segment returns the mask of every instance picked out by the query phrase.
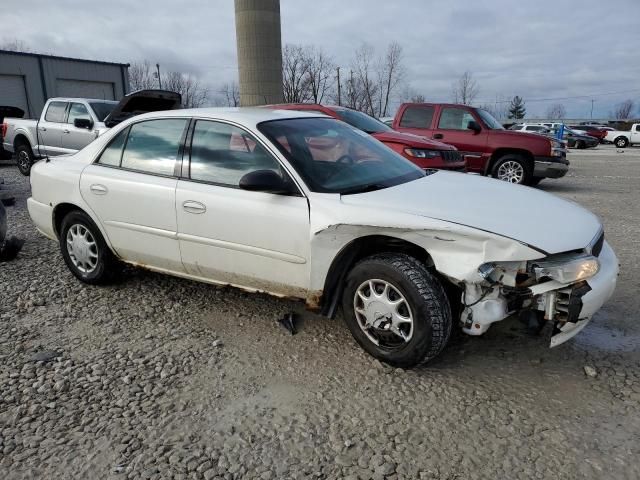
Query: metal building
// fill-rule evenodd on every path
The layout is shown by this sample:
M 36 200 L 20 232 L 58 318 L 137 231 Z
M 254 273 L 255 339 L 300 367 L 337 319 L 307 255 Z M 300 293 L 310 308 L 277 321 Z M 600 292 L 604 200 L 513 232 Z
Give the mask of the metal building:
M 24 109 L 26 118 L 39 116 L 48 98 L 62 96 L 118 100 L 128 92 L 128 64 L 123 64 L 70 58 L 47 55 L 0 50 L 0 106 L 12 106 Z

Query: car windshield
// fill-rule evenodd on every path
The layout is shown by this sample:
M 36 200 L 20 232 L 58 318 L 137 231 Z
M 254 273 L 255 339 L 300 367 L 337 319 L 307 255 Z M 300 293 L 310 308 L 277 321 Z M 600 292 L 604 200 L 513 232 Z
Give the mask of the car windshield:
M 96 115 L 98 121 L 103 122 L 106 117 L 110 114 L 118 103 L 114 101 L 107 101 L 103 102 L 90 102 L 90 105 Z
M 294 119 L 266 121 L 258 125 L 259 130 L 281 151 L 312 191 L 326 193 L 355 194 L 394 186 L 424 177 L 425 173 L 412 163 L 360 130 L 332 118 L 300 118 Z
M 476 109 L 476 111 L 488 128 L 492 130 L 504 130 L 504 128 L 500 122 L 493 117 L 490 113 L 485 110 L 481 109 Z
M 369 134 L 385 132 L 393 130 L 389 126 L 378 120 L 364 113 L 355 110 L 347 109 L 335 109 L 334 111 L 340 119 L 353 126 Z

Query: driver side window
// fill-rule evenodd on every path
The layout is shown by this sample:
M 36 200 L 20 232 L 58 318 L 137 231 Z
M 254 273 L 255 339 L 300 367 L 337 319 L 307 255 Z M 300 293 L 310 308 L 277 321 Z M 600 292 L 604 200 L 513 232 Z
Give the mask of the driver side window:
M 468 123 L 471 121 L 475 121 L 475 118 L 466 110 L 458 108 L 443 108 L 440 117 L 438 125 L 438 129 L 461 130 L 467 130 Z
M 194 180 L 212 183 L 219 185 L 238 188 L 240 180 L 245 174 L 259 170 L 272 170 L 280 175 L 284 174 L 277 160 L 245 131 L 235 126 L 219 122 L 198 120 L 194 128 L 190 152 L 190 168 L 189 177 Z

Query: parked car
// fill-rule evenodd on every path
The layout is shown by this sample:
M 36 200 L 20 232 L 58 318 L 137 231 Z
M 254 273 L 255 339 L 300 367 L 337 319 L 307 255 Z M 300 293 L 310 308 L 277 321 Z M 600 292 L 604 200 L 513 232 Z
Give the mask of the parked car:
M 603 143 L 606 132 L 600 126 L 586 125 L 572 125 L 568 127 L 574 131 L 578 131 L 578 133 L 581 131 L 585 132 L 585 134 L 593 137 L 597 139 L 599 143 Z
M 399 131 L 425 136 L 454 145 L 466 158 L 468 171 L 492 176 L 501 180 L 526 185 L 534 185 L 544 178 L 558 178 L 565 175 L 569 166 L 564 145 L 560 141 L 531 133 L 507 131 L 491 114 L 482 109 L 464 105 L 450 104 L 405 103 L 400 106 L 394 120 L 393 128 Z
M 640 144 L 640 123 L 635 123 L 637 124 L 632 124 L 630 131 L 611 130 L 606 132 L 605 140 L 609 141 L 613 143 L 619 148 L 624 148 L 636 144 Z
M 6 160 L 11 159 L 12 153 L 5 151 L 2 144 L 5 133 L 6 128 L 4 122 L 4 117 L 22 118 L 24 115 L 24 111 L 20 108 L 9 106 L 0 106 L 0 160 Z
M 453 146 L 421 136 L 398 132 L 376 119 L 362 112 L 344 107 L 302 103 L 304 104 L 288 104 L 270 105 L 269 108 L 301 111 L 324 114 L 343 121 L 369 134 L 423 169 L 442 169 L 466 172 L 466 165 L 464 157 Z
M 453 327 L 459 324 L 469 335 L 481 335 L 494 323 L 514 313 L 555 324 L 552 346 L 562 343 L 579 332 L 614 291 L 618 269 L 617 257 L 605 240 L 601 221 L 588 210 L 551 194 L 485 178 L 440 170 L 426 172 L 360 130 L 332 118 L 308 113 L 258 108 L 254 109 L 196 109 L 146 114 L 123 122 L 74 155 L 35 164 L 31 177 L 32 197 L 28 199 L 28 212 L 39 231 L 58 243 L 68 268 L 81 281 L 94 284 L 106 281 L 115 273 L 117 260 L 180 277 L 305 299 L 308 307 L 332 318 L 340 305 L 348 328 L 361 346 L 372 355 L 393 365 L 407 367 L 435 358 L 446 345 Z
M 2 126 L 3 147 L 6 151 L 15 153 L 18 167 L 22 175 L 28 175 L 34 162 L 41 158 L 77 152 L 103 133 L 121 121 L 134 115 L 147 112 L 180 108 L 181 96 L 174 92 L 158 90 L 143 90 L 127 95 L 119 102 L 104 100 L 76 98 L 52 98 L 47 101 L 39 120 L 12 118 L 6 118 Z
M 394 117 L 380 117 L 379 120 L 385 124 L 390 127 L 392 127 Z
M 549 136 L 548 135 L 552 134 L 552 130 L 542 125 L 532 124 L 528 124 L 515 124 L 508 128 L 508 130 L 528 132 L 529 133 L 536 133 Z
M 565 126 L 563 130 L 563 138 L 567 143 L 568 148 L 584 149 L 596 147 L 599 143 L 599 140 L 597 138 L 584 134 Z

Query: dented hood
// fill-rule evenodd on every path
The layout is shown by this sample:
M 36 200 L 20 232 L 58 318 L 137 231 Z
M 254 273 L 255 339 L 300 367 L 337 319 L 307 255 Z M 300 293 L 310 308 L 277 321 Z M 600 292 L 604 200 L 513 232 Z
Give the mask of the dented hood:
M 431 218 L 467 226 L 507 237 L 529 245 L 548 254 L 586 248 L 602 228 L 601 223 L 595 215 L 577 204 L 542 191 L 476 175 L 439 171 L 423 178 L 397 186 L 356 195 L 343 195 L 340 200 L 345 204 L 372 208 L 384 215 L 394 211 Z

